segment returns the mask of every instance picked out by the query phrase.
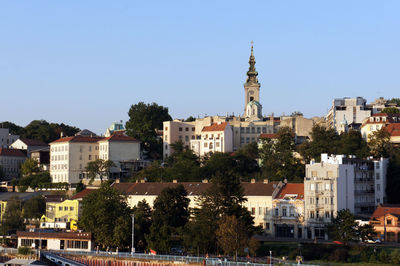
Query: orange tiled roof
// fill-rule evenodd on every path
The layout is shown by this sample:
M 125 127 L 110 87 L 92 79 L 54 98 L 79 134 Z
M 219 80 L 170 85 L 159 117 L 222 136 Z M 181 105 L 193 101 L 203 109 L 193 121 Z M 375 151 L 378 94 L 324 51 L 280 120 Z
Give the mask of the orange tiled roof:
M 400 136 L 400 123 L 392 123 L 394 124 L 390 124 L 385 127 L 386 131 L 388 131 L 389 132 L 391 136 Z
M 203 127 L 202 132 L 215 131 L 224 131 L 226 127 L 229 124 L 226 122 L 222 122 L 224 123 L 213 123 L 212 125 Z
M 278 199 L 283 199 L 287 194 L 296 195 L 297 195 L 297 199 L 305 200 L 304 199 L 304 183 L 287 183 L 281 190 L 277 196 L 275 197 Z
M 71 196 L 71 200 L 80 199 L 82 199 L 89 194 L 97 190 L 95 189 L 85 189 L 81 191 L 76 194 L 72 197 Z
M 112 134 L 111 136 L 104 138 L 98 141 L 101 141 L 131 141 L 138 142 L 138 140 L 132 137 L 127 136 L 122 134 Z
M 382 216 L 390 214 L 396 216 L 400 216 L 400 205 L 390 204 L 386 204 L 382 205 L 378 205 L 371 217 L 371 219 L 376 218 L 382 217 Z
M 61 138 L 56 140 L 50 143 L 72 142 L 92 142 L 90 143 L 96 142 L 102 139 L 103 139 L 103 137 L 93 136 L 87 136 L 75 135 L 77 136 L 65 137 Z
M 260 138 L 265 139 L 276 139 L 278 138 L 278 134 L 270 134 L 262 133 L 264 134 L 260 134 Z
M 17 149 L 0 148 L 0 155 L 3 156 L 11 156 L 22 157 L 26 157 L 25 152 L 24 154 L 21 150 Z

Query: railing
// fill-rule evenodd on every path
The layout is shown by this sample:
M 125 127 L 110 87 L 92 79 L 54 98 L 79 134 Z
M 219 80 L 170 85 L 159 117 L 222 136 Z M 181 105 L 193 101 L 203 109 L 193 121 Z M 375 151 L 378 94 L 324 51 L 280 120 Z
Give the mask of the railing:
M 264 266 L 267 264 L 244 262 L 238 262 L 228 261 L 223 259 L 217 258 L 209 258 L 201 257 L 183 256 L 161 255 L 155 255 L 139 253 L 119 252 L 91 251 L 67 251 L 53 250 L 48 252 L 56 254 L 71 255 L 94 256 L 112 257 L 119 258 L 131 258 L 147 260 L 170 261 L 178 262 L 182 262 L 187 264 L 195 262 L 200 263 L 204 262 L 208 265 L 225 266 Z M 272 258 L 272 262 L 281 264 L 286 265 L 298 265 L 297 263 L 289 262 L 281 260 L 276 258 Z M 306 265 L 312 266 L 311 264 L 301 264 Z M 267 260 L 269 261 L 269 256 Z

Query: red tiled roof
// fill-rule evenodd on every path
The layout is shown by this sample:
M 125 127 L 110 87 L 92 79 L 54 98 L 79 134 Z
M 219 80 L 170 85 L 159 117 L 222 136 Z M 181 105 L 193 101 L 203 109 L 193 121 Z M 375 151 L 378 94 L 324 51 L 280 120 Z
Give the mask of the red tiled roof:
M 391 136 L 400 136 L 400 123 L 392 123 L 394 124 L 390 124 L 385 127 L 386 131 L 389 132 Z
M 277 196 L 275 197 L 278 199 L 283 199 L 287 194 L 296 195 L 297 195 L 297 199 L 305 200 L 304 199 L 304 183 L 287 183 L 281 190 Z
M 103 137 L 93 136 L 94 137 L 86 136 L 76 135 L 78 136 L 65 137 L 58 139 L 50 143 L 70 142 L 92 142 L 90 143 L 96 142 L 103 139 Z
M 224 131 L 226 127 L 229 124 L 226 122 L 222 122 L 224 123 L 213 123 L 212 125 L 203 127 L 202 132 L 211 131 Z
M 171 187 L 175 187 L 179 185 L 183 185 L 189 196 L 198 196 L 202 194 L 208 190 L 212 185 L 212 183 L 192 182 L 165 183 L 161 182 L 147 182 L 145 183 L 114 183 L 113 186 L 115 188 L 119 191 L 127 195 L 159 195 L 164 188 Z M 254 183 L 244 182 L 243 181 L 242 186 L 244 189 L 244 196 L 271 196 L 276 187 L 278 183 L 277 182 L 263 183 L 258 182 Z
M 138 140 L 132 137 L 127 136 L 122 134 L 112 134 L 111 136 L 104 138 L 98 141 L 127 141 L 138 142 Z
M 260 134 L 260 138 L 265 139 L 276 139 L 278 138 L 278 134 L 270 134 L 262 133 L 264 134 Z
M 400 216 L 400 205 L 390 204 L 386 204 L 382 205 L 378 205 L 371 217 L 371 219 L 376 218 L 382 217 L 382 216 L 390 214 L 396 216 Z
M 0 155 L 3 156 L 11 156 L 22 157 L 26 157 L 25 153 L 18 149 L 12 149 L 4 148 L 0 148 Z
M 89 194 L 97 190 L 95 189 L 84 189 L 84 190 L 79 192 L 72 197 L 71 196 L 71 200 L 80 199 L 82 199 Z
M 47 144 L 42 141 L 33 139 L 20 138 L 20 140 L 26 144 L 26 145 L 31 146 L 48 146 Z

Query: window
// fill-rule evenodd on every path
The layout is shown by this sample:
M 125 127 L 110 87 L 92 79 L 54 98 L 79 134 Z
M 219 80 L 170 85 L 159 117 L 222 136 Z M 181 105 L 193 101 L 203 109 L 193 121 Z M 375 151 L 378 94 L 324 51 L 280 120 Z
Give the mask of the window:
M 66 205 L 64 208 L 65 211 L 68 211 L 68 207 Z
M 391 225 L 392 224 L 392 220 L 391 219 L 387 219 L 387 225 Z
M 259 209 L 258 212 L 259 216 L 260 215 L 264 214 L 262 212 L 262 207 L 257 208 Z
M 59 210 L 60 211 L 64 210 L 63 209 L 60 205 Z
M 165 127 L 165 131 L 168 131 L 168 127 Z
M 194 134 L 193 136 L 192 134 L 191 139 L 194 140 L 195 138 Z
M 83 146 L 81 144 L 80 148 L 80 152 L 84 151 L 83 150 Z
M 70 209 L 70 211 L 73 211 L 74 209 L 75 208 L 71 206 Z
M 379 180 L 380 178 L 380 173 L 376 173 L 376 180 Z
M 213 147 L 213 143 L 211 141 L 209 144 L 209 149 L 212 149 Z
M 195 127 L 192 127 L 192 132 L 196 131 L 195 130 Z
M 283 207 L 282 210 L 282 216 L 287 216 L 287 211 L 286 207 Z
M 267 132 L 266 127 L 263 127 L 262 129 L 262 133 L 266 133 Z
M 182 131 L 182 127 L 179 127 L 179 131 Z
M 92 151 L 92 146 L 89 146 L 89 151 Z
M 244 143 L 244 138 L 242 137 L 241 136 L 240 143 Z
M 220 146 L 220 143 L 218 142 L 217 141 L 215 146 L 218 147 Z
M 187 127 L 186 126 L 185 131 L 189 131 L 189 128 Z
M 189 141 L 189 136 L 185 136 L 185 141 Z
M 377 191 L 380 191 L 380 184 L 377 184 Z
M 277 208 L 275 208 L 275 216 L 279 216 L 279 209 Z
M 165 150 L 168 150 L 168 144 L 165 145 Z
M 90 161 L 92 159 L 92 155 L 89 155 L 88 158 Z
M 179 136 L 179 140 L 182 140 L 182 136 Z
M 255 210 L 254 206 L 251 210 L 251 214 L 254 215 L 255 215 Z
M 206 142 L 204 142 L 204 147 L 207 148 L 208 147 L 208 143 Z
M 310 184 L 310 190 L 314 191 L 315 189 L 315 184 Z
M 310 211 L 310 218 L 314 218 L 315 214 L 314 216 L 314 211 Z
M 259 127 L 257 127 L 257 133 L 261 133 L 261 128 Z
M 294 208 L 292 207 L 290 207 L 289 211 L 290 209 L 289 214 L 292 218 L 294 215 Z
M 327 211 L 325 211 L 325 218 L 330 218 L 330 213 Z
M 165 135 L 164 140 L 167 141 L 168 141 L 168 135 Z
M 266 228 L 264 229 L 269 230 L 270 230 L 270 223 L 266 223 Z

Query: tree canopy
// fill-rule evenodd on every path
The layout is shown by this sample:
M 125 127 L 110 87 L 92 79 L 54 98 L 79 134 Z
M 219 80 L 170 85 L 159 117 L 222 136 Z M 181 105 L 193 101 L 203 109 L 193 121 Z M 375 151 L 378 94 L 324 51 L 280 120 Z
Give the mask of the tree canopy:
M 103 247 L 125 247 L 130 245 L 131 227 L 132 226 L 131 219 L 132 210 L 127 206 L 126 197 L 106 183 L 103 183 L 100 189 L 98 189 L 88 195 L 83 199 L 82 206 L 82 213 L 79 222 L 79 226 L 85 230 L 94 234 L 95 242 Z
M 110 168 L 114 167 L 116 166 L 114 162 L 110 160 L 95 159 L 97 160 L 88 162 L 85 168 L 86 171 L 90 180 L 89 182 L 92 183 L 96 177 L 100 177 L 101 183 L 103 182 L 103 178 L 107 178 L 109 174 Z
M 163 127 L 163 121 L 168 121 L 172 120 L 172 119 L 168 112 L 168 108 L 159 105 L 155 103 L 149 104 L 145 104 L 144 102 L 140 102 L 131 106 L 129 112 L 128 111 L 129 119 L 125 125 L 128 135 L 137 139 L 143 143 L 141 147 L 152 159 L 157 159 L 161 158 L 162 152 L 162 144 L 158 138 L 156 130 L 161 130 Z
M 159 252 L 170 252 L 173 241 L 182 239 L 182 231 L 189 218 L 189 200 L 187 197 L 187 192 L 181 184 L 176 187 L 168 187 L 163 190 L 154 202 L 153 210 L 151 218 L 152 222 L 149 233 L 146 237 L 149 247 Z

